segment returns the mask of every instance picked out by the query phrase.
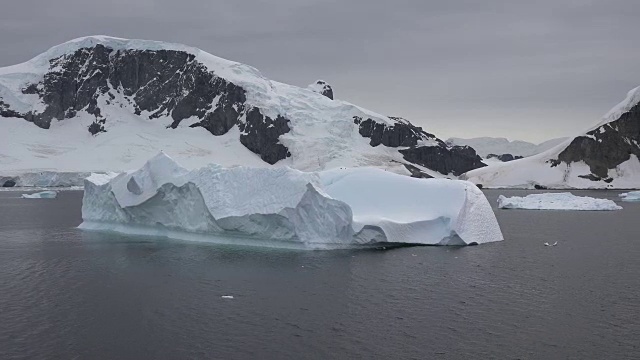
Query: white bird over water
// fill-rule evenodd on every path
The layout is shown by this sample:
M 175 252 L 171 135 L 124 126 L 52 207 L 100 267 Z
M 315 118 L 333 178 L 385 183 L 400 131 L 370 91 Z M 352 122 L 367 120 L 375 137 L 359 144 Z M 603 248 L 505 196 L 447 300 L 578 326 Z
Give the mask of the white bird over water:
M 559 243 L 557 241 L 552 244 L 550 244 L 547 242 L 544 243 L 545 246 L 555 246 Z

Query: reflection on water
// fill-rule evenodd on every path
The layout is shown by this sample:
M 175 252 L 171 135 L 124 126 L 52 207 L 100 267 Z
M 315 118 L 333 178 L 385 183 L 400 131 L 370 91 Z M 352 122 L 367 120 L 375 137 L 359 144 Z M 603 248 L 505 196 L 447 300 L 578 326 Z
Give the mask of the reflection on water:
M 639 358 L 637 339 L 640 334 L 640 317 L 637 310 L 640 269 L 637 220 L 640 214 L 640 203 L 621 203 L 625 210 L 613 212 L 496 211 L 506 241 L 466 248 L 414 247 L 385 250 L 307 251 L 207 244 L 79 231 L 81 192 L 61 192 L 57 200 L 19 200 L 20 193 L 2 192 L 0 200 L 0 358 L 180 359 L 185 358 L 325 358 L 364 359 L 413 358 L 417 359 L 506 358 L 550 359 L 555 358 Z M 494 206 L 498 194 L 519 195 L 526 191 L 484 191 Z M 576 194 L 617 199 L 617 192 L 576 192 Z M 547 241 L 559 241 L 556 247 L 542 246 Z M 235 299 L 220 298 L 231 294 Z

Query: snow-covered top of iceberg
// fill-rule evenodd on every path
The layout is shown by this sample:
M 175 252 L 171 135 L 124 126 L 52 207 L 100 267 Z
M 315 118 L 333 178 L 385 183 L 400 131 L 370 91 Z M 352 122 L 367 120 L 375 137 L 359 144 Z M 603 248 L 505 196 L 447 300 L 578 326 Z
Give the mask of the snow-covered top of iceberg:
M 491 207 L 481 191 L 474 185 L 465 181 L 410 178 L 373 168 L 338 169 L 320 172 L 303 172 L 285 167 L 275 168 L 224 167 L 213 165 L 190 171 L 181 167 L 165 154 L 161 153 L 150 160 L 139 170 L 121 174 L 105 183 L 104 177 L 86 179 L 83 207 L 84 228 L 140 233 L 140 228 L 153 228 L 156 235 L 161 228 L 170 231 L 161 233 L 175 238 L 176 231 L 209 235 L 230 234 L 239 236 L 300 243 L 314 247 L 325 244 L 345 246 L 381 242 L 456 245 L 501 241 L 503 237 Z
M 422 227 L 413 234 L 411 227 L 422 222 L 440 218 L 451 219 L 450 227 L 462 238 L 477 243 L 488 242 L 492 239 L 503 238 L 494 214 L 482 192 L 474 185 L 468 182 L 443 179 L 433 179 L 427 180 L 403 176 L 373 168 L 362 169 L 338 169 L 325 171 L 320 173 L 323 189 L 333 198 L 349 204 L 354 214 L 354 223 L 360 228 L 370 224 L 376 224 L 384 229 L 386 234 L 393 233 L 398 240 L 404 238 L 407 243 L 421 242 L 421 238 L 426 237 L 427 227 Z
M 507 197 L 500 195 L 498 199 L 498 207 L 504 209 L 550 210 L 582 210 L 586 211 L 613 210 L 619 210 L 623 208 L 619 206 L 612 200 L 578 196 L 568 193 L 553 193 L 531 194 L 524 197 Z
M 138 205 L 148 200 L 156 194 L 160 186 L 166 183 L 170 182 L 178 186 L 183 185 L 187 180 L 183 177 L 189 172 L 180 166 L 162 152 L 151 159 L 140 169 L 131 173 L 124 173 L 114 178 L 111 184 L 113 193 L 121 207 L 126 207 Z

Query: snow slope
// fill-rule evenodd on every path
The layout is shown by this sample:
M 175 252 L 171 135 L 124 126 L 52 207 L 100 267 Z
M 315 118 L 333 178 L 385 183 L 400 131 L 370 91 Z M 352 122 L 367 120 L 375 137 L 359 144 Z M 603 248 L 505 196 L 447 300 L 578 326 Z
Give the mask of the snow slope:
M 154 41 L 121 39 L 105 36 L 92 36 L 73 40 L 54 47 L 25 63 L 0 69 L 0 176 L 8 176 L 45 171 L 92 172 L 122 171 L 142 166 L 147 158 L 160 151 L 168 151 L 189 169 L 213 162 L 226 166 L 241 165 L 263 167 L 272 164 L 310 171 L 341 167 L 372 166 L 410 176 L 405 164 L 410 165 L 426 176 L 440 177 L 449 176 L 449 172 L 437 172 L 428 162 L 408 162 L 400 151 L 430 147 L 442 147 L 446 153 L 451 151 L 442 141 L 414 126 L 340 100 L 333 100 L 314 91 L 269 80 L 253 67 L 223 59 L 189 46 Z M 145 84 L 126 85 L 126 81 L 152 75 L 156 69 L 159 75 Z M 127 74 L 130 61 L 140 61 L 139 69 L 148 69 L 147 73 Z M 251 110 L 259 110 L 258 120 L 250 119 Z M 167 78 L 166 83 L 157 85 L 157 77 Z M 184 113 L 197 114 L 183 119 Z M 152 108 L 149 102 L 160 104 Z M 105 71 L 111 72 L 107 79 Z M 73 101 L 64 101 L 71 96 Z
M 581 133 L 540 154 L 506 163 L 493 163 L 484 168 L 471 170 L 461 177 L 487 188 L 531 188 L 538 187 L 562 189 L 576 188 L 589 189 L 633 189 L 640 188 L 640 104 L 640 87 L 630 91 L 625 99 L 606 114 L 598 124 L 587 131 Z
M 576 196 L 570 193 L 543 193 L 541 194 L 531 194 L 524 197 L 507 197 L 500 195 L 498 199 L 498 207 L 502 209 L 516 209 L 539 210 L 568 210 L 591 211 L 614 210 L 619 210 L 623 209 L 611 200 Z
M 273 244 L 294 244 L 309 248 L 341 247 L 377 243 L 406 243 L 444 245 L 460 245 L 501 241 L 503 237 L 491 207 L 480 190 L 471 183 L 453 180 L 412 178 L 373 168 L 337 169 L 319 172 L 303 172 L 286 167 L 275 168 L 225 167 L 213 165 L 190 171 L 180 166 L 162 152 L 150 160 L 139 170 L 120 174 L 112 178 L 103 175 L 90 177 L 86 180 L 82 212 L 84 229 L 116 231 L 126 233 L 172 237 L 191 240 L 218 241 L 222 238 L 244 239 L 227 241 L 259 245 L 265 240 Z
M 526 157 L 543 152 L 567 140 L 567 138 L 561 138 L 551 139 L 539 144 L 518 140 L 511 141 L 505 138 L 489 137 L 479 137 L 466 139 L 460 138 L 449 138 L 446 142 L 454 145 L 463 146 L 470 146 L 474 148 L 480 156 L 486 159 L 489 154 L 494 154 L 498 155 L 507 154 Z

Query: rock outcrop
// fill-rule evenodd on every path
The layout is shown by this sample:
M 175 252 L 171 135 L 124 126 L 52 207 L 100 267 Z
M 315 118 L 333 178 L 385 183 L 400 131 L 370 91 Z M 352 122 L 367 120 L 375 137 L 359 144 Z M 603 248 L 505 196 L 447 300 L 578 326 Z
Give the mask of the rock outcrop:
M 487 154 L 487 159 L 495 158 L 503 162 L 507 162 L 523 158 L 523 156 L 519 156 L 517 155 L 515 156 L 511 154 L 499 154 L 501 155 L 495 154 Z
M 591 176 L 585 177 L 593 181 L 607 181 L 609 177 L 609 171 L 630 159 L 632 154 L 640 159 L 640 104 L 637 104 L 614 121 L 600 126 L 584 135 L 574 138 L 571 142 L 558 156 L 557 160 L 551 161 L 556 167 L 560 162 L 568 164 L 583 161 L 588 165 L 591 171 Z
M 316 82 L 308 86 L 309 89 L 322 95 L 332 100 L 334 99 L 334 96 L 332 87 L 323 80 L 317 80 Z
M 390 147 L 407 147 L 399 150 L 406 160 L 412 163 L 417 164 L 444 174 L 450 174 L 458 176 L 470 170 L 481 167 L 486 166 L 473 148 L 466 146 L 449 146 L 432 134 L 425 132 L 422 128 L 413 125 L 405 119 L 397 117 L 389 117 L 397 122 L 390 126 L 376 122 L 371 119 L 364 120 L 359 117 L 355 117 L 353 122 L 359 125 L 359 131 L 362 136 L 370 139 L 370 146 L 384 145 Z M 414 167 L 410 170 L 413 177 L 417 176 L 416 172 L 418 168 Z
M 503 187 L 543 189 L 552 188 L 592 188 L 619 189 L 640 188 L 640 86 L 628 93 L 626 99 L 609 111 L 598 124 L 583 133 L 542 153 L 516 161 L 502 164 L 493 164 L 486 168 L 473 170 L 464 175 L 468 180 L 482 184 L 486 187 Z

